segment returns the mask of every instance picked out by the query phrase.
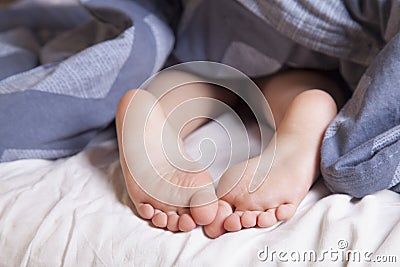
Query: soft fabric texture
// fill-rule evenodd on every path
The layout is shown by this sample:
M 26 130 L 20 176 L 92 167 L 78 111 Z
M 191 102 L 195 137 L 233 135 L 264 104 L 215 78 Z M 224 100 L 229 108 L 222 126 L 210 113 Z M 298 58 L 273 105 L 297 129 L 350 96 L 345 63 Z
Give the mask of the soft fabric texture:
M 0 163 L 0 266 L 200 266 L 376 266 L 377 256 L 396 256 L 397 261 L 383 266 L 397 266 L 400 260 L 400 248 L 398 244 L 400 233 L 400 195 L 388 190 L 368 196 L 358 201 L 347 195 L 330 193 L 320 180 L 311 190 L 291 220 L 270 229 L 250 229 L 224 235 L 214 240 L 207 238 L 200 227 L 189 233 L 174 233 L 152 227 L 150 223 L 139 218 L 127 193 L 119 162 L 117 145 L 114 139 L 85 150 L 74 156 L 54 161 L 34 159 Z M 214 122 L 203 126 L 184 142 L 191 156 L 198 155 L 198 145 L 206 136 L 213 139 L 219 151 L 212 167 L 213 177 L 222 171 L 230 154 L 229 141 L 222 127 Z M 232 129 L 232 134 L 242 129 L 237 125 L 230 125 L 237 120 L 224 116 L 219 120 Z M 250 134 L 252 147 L 258 147 L 254 136 Z M 370 260 L 363 256 L 371 251 Z M 353 258 L 354 253 L 362 253 L 359 261 L 357 255 Z M 349 261 L 344 253 L 351 252 Z M 322 261 L 324 250 L 329 252 Z M 284 252 L 280 259 L 276 255 Z M 268 250 L 268 257 L 262 252 Z M 313 251 L 318 259 L 313 258 Z
M 327 185 L 332 191 L 347 193 L 358 197 L 387 188 L 400 192 L 399 132 L 398 83 L 399 64 L 398 59 L 399 52 L 400 4 L 397 0 L 370 1 L 352 0 L 318 2 L 310 0 L 285 1 L 239 0 L 202 1 L 194 0 L 184 2 L 184 11 L 176 33 L 174 57 L 180 61 L 208 60 L 226 63 L 252 76 L 269 75 L 287 67 L 338 70 L 354 93 L 353 97 L 328 129 L 322 148 L 322 172 Z M 13 5 L 0 10 L 0 126 L 0 162 L 26 158 L 59 158 L 74 154 L 86 147 L 94 135 L 113 121 L 118 100 L 127 90 L 138 86 L 163 66 L 174 45 L 174 34 L 169 25 L 181 15 L 178 1 L 149 1 L 117 0 L 112 2 L 104 0 L 81 1 L 81 5 L 69 1 L 62 5 L 43 0 L 39 5 L 32 1 L 18 1 Z
M 383 262 L 395 267 L 400 260 L 399 236 L 400 232 L 399 194 L 385 190 L 357 199 L 345 194 L 331 194 L 321 180 L 314 185 L 292 219 L 271 229 L 250 229 L 224 235 L 215 240 L 208 239 L 200 227 L 189 233 L 173 233 L 151 227 L 149 222 L 139 218 L 127 193 L 118 158 L 118 150 L 113 130 L 92 138 L 98 130 L 112 122 L 118 98 L 127 90 L 138 85 L 161 66 L 173 44 L 173 35 L 162 15 L 153 14 L 151 1 L 82 1 L 83 6 L 49 4 L 30 6 L 29 1 L 21 1 L 11 9 L 0 11 L 0 162 L 24 158 L 60 158 L 56 160 L 30 159 L 0 163 L 0 266 L 259 266 L 374 266 Z M 399 1 L 321 1 L 303 0 L 291 1 L 231 0 L 205 1 L 195 0 L 187 2 L 177 37 L 175 57 L 182 60 L 213 60 L 227 63 L 251 75 L 262 75 L 272 73 L 288 66 L 333 69 L 339 68 L 345 80 L 354 91 L 354 96 L 328 129 L 322 149 L 322 166 L 329 189 L 358 196 L 388 187 L 398 191 L 399 108 L 398 101 L 398 47 Z M 207 137 L 212 138 L 220 149 L 210 170 L 215 178 L 222 172 L 231 152 L 224 131 L 214 122 L 201 128 L 185 141 L 189 154 L 196 158 L 200 141 Z M 162 7 L 170 19 L 178 17 L 174 10 Z M 254 136 L 250 135 L 255 152 L 258 146 Z M 209 17 L 209 23 L 200 23 L 199 18 Z
M 90 0 L 80 4 L 76 1 L 67 1 L 62 4 L 53 3 L 49 1 L 18 1 L 13 5 L 0 10 L 0 162 L 26 158 L 42 158 L 53 159 L 67 156 L 81 151 L 99 130 L 103 129 L 114 120 L 117 103 L 123 94 L 130 89 L 139 87 L 143 82 L 162 67 L 173 46 L 174 38 L 166 17 L 171 6 L 157 4 L 153 1 L 138 1 L 118 0 L 114 1 Z
M 322 148 L 322 172 L 329 188 L 337 192 L 347 193 L 354 196 L 360 197 L 389 187 L 400 193 L 400 172 L 400 37 L 398 33 L 389 43 L 379 55 L 363 76 L 351 99 L 345 105 L 327 130 Z

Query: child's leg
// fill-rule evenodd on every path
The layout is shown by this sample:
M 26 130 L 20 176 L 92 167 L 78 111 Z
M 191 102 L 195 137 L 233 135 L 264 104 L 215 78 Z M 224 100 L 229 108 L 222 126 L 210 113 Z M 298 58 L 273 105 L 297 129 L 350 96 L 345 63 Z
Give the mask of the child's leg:
M 128 192 L 139 214 L 142 218 L 151 220 L 156 227 L 167 228 L 172 231 L 191 231 L 197 224 L 202 225 L 212 223 L 217 211 L 217 202 L 197 207 L 179 207 L 162 203 L 167 199 L 172 197 L 176 199 L 181 197 L 180 187 L 197 187 L 213 183 L 207 171 L 196 173 L 186 172 L 173 167 L 164 156 L 163 146 L 167 144 L 180 144 L 183 138 L 206 121 L 206 119 L 200 119 L 192 121 L 179 132 L 180 125 L 173 125 L 177 122 L 165 117 L 176 107 L 187 100 L 202 97 L 217 99 L 230 104 L 232 96 L 226 90 L 205 84 L 196 83 L 182 86 L 168 94 L 159 101 L 150 115 L 146 109 L 149 105 L 154 105 L 157 101 L 153 95 L 143 90 L 133 90 L 129 92 L 121 99 L 116 116 L 117 128 L 120 151 L 120 160 L 126 182 Z M 147 179 L 150 184 L 158 180 L 151 176 L 162 172 L 163 178 L 176 185 L 176 190 L 165 189 L 160 182 L 155 187 L 165 198 L 157 199 L 145 193 L 137 182 L 137 178 Z M 122 124 L 125 116 L 129 116 L 133 129 L 129 133 L 132 144 L 128 147 L 124 147 L 122 143 Z M 204 116 L 214 117 L 218 111 L 209 101 L 211 105 L 202 105 L 191 104 L 191 109 L 196 109 Z M 197 192 L 190 196 L 190 204 L 201 202 L 204 196 Z M 133 149 L 132 159 L 129 170 L 125 156 L 128 149 Z M 148 146 L 148 150 L 144 152 L 136 148 L 135 144 L 143 143 L 144 139 Z M 142 123 L 146 119 L 148 123 L 148 131 L 144 137 L 140 135 L 144 128 Z M 163 129 L 167 132 L 167 139 L 162 141 L 161 137 Z M 146 155 L 156 162 L 153 170 Z M 179 79 L 179 75 L 188 75 L 176 72 L 172 75 L 178 75 L 175 79 Z M 132 177 L 132 168 L 134 168 L 135 177 Z M 216 199 L 214 189 L 212 193 Z
M 261 186 L 254 193 L 249 193 L 249 184 L 258 166 L 258 157 L 251 159 L 247 162 L 243 162 L 228 169 L 219 182 L 217 194 L 221 198 L 217 215 L 214 221 L 205 227 L 206 234 L 211 237 L 216 237 L 227 231 L 237 231 L 243 228 L 254 227 L 269 227 L 281 220 L 286 220 L 293 216 L 298 206 L 319 174 L 320 148 L 323 135 L 326 128 L 336 114 L 337 109 L 334 99 L 325 91 L 317 89 L 309 90 L 313 88 L 330 89 L 337 90 L 337 86 L 329 79 L 315 72 L 307 71 L 291 71 L 278 74 L 267 79 L 260 80 L 259 85 L 269 103 L 274 116 L 277 128 L 276 135 L 276 148 L 274 161 L 268 176 Z M 224 196 L 219 195 L 228 190 L 232 183 L 232 179 L 236 180 L 241 173 L 244 164 L 248 164 L 245 171 L 238 184 Z M 263 153 L 274 153 L 274 146 L 269 144 Z

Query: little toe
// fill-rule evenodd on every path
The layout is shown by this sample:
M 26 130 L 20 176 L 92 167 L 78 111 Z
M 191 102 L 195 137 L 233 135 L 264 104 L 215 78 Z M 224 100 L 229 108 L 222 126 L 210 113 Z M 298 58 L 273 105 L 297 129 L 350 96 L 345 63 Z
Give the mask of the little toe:
M 175 213 L 170 213 L 168 214 L 167 229 L 173 232 L 175 232 L 179 231 L 178 220 L 179 222 L 179 215 Z
M 257 217 L 260 212 L 256 211 L 245 211 L 241 217 L 241 223 L 243 227 L 248 228 L 256 226 L 257 222 Z
M 226 202 L 222 200 L 221 200 L 219 201 L 218 202 L 218 210 L 215 219 L 209 224 L 205 226 L 204 227 L 204 231 L 207 236 L 211 238 L 216 238 L 225 233 L 226 231 L 224 228 L 224 222 L 227 217 L 233 213 L 232 209 L 230 205 Z
M 140 216 L 144 219 L 151 219 L 154 215 L 154 207 L 149 204 L 140 203 L 137 207 L 137 210 Z
M 192 218 L 189 214 L 184 214 L 179 217 L 178 226 L 179 230 L 185 232 L 187 232 L 193 230 L 196 226 L 196 224 Z
M 259 214 L 257 218 L 257 226 L 264 228 L 270 227 L 277 223 L 277 219 L 275 215 L 275 209 L 270 209 L 266 211 Z
M 200 192 L 193 195 L 191 199 L 190 207 L 190 213 L 194 221 L 199 225 L 207 225 L 214 221 L 218 208 L 217 198 L 214 192 Z
M 228 216 L 224 222 L 224 226 L 225 230 L 232 232 L 241 230 L 242 227 L 239 214 L 236 212 Z
M 161 228 L 165 228 L 167 226 L 167 222 L 168 218 L 167 214 L 161 211 L 157 211 L 155 215 L 154 215 L 152 219 L 152 223 L 157 227 Z
M 283 204 L 278 207 L 276 211 L 276 215 L 277 219 L 281 221 L 285 221 L 289 219 L 294 215 L 296 210 L 296 206 L 293 204 Z

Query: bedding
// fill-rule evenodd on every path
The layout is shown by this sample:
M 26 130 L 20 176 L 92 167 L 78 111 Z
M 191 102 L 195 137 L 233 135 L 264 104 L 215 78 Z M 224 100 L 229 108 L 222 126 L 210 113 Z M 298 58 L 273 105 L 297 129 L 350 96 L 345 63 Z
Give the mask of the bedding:
M 168 25 L 168 14 L 173 7 L 159 5 L 157 10 L 154 1 L 106 1 L 98 0 L 77 2 L 69 0 L 62 2 L 50 1 L 16 1 L 13 5 L 0 9 L 0 126 L 0 162 L 26 158 L 43 158 L 52 159 L 72 155 L 83 149 L 98 131 L 102 130 L 113 121 L 118 101 L 127 90 L 139 87 L 144 81 L 161 68 L 172 48 L 174 37 Z
M 400 249 L 398 242 L 400 235 L 400 195 L 386 189 L 358 200 L 343 194 L 331 194 L 320 179 L 312 188 L 292 219 L 271 229 L 250 229 L 224 235 L 214 240 L 207 238 L 200 227 L 189 233 L 173 233 L 152 227 L 148 222 L 138 217 L 126 191 L 119 163 L 116 141 L 112 134 L 106 132 L 96 138 L 90 147 L 74 156 L 53 161 L 40 159 L 29 159 L 0 164 L 0 266 L 287 266 L 368 266 L 380 261 L 392 266 L 397 266 L 400 260 Z M 198 145 L 205 137 L 212 138 L 218 149 L 217 157 L 210 170 L 214 177 L 223 169 L 230 154 L 228 147 L 229 141 L 218 124 L 212 121 L 187 138 L 185 144 L 192 157 L 198 154 Z M 229 115 L 222 115 L 219 120 L 232 129 L 232 134 L 241 129 Z M 255 134 L 249 134 L 253 153 L 259 145 Z M 240 160 L 242 155 L 238 153 L 234 160 Z
M 186 1 L 181 19 L 174 34 L 174 26 L 179 18 L 181 9 L 178 0 L 163 1 L 161 5 L 153 1 L 114 1 L 90 0 L 59 5 L 51 2 L 19 1 L 9 7 L 0 9 L 0 125 L 8 125 L 0 131 L 0 162 L 26 158 L 43 158 L 52 159 L 72 155 L 85 148 L 95 134 L 113 121 L 118 100 L 129 89 L 136 88 L 165 65 L 168 56 L 173 48 L 173 57 L 178 61 L 209 60 L 228 64 L 251 76 L 267 75 L 286 68 L 308 68 L 330 71 L 338 70 L 349 88 L 354 90 L 353 97 L 341 111 L 329 128 L 323 142 L 321 168 L 324 179 L 330 190 L 359 197 L 387 188 L 400 192 L 399 128 L 400 112 L 398 107 L 399 93 L 400 3 L 394 0 L 376 1 L 333 1 L 320 5 L 312 0 L 290 1 L 227 0 L 215 1 Z
M 217 265 L 248 266 L 258 265 L 301 266 L 365 266 L 380 263 L 396 266 L 400 260 L 399 195 L 392 191 L 400 191 L 399 134 L 400 5 L 398 1 L 324 1 L 323 5 L 310 0 L 286 1 L 266 1 L 254 0 L 186 1 L 180 22 L 175 30 L 176 20 L 181 16 L 178 1 L 85 0 L 60 2 L 53 0 L 21 1 L 0 9 L 0 163 L 0 266 L 111 266 L 158 266 Z M 118 99 L 128 90 L 138 86 L 165 65 L 171 50 L 175 61 L 210 60 L 228 64 L 251 76 L 267 75 L 283 69 L 295 67 L 319 69 L 329 71 L 337 69 L 354 94 L 327 130 L 322 149 L 322 169 L 324 176 L 312 188 L 292 219 L 270 229 L 250 229 L 224 235 L 215 240 L 207 239 L 200 227 L 189 233 L 175 234 L 156 228 L 138 217 L 126 191 L 118 159 L 117 147 L 112 124 Z M 186 146 L 193 157 L 197 156 L 199 143 L 206 137 L 213 139 L 219 149 L 210 171 L 216 180 L 223 170 L 230 152 L 228 142 L 218 124 L 211 122 L 201 128 L 186 140 Z M 252 152 L 257 151 L 258 143 L 255 134 L 251 136 Z M 229 116 L 223 114 L 221 119 L 237 127 Z M 340 177 L 349 177 L 348 185 Z M 242 159 L 240 152 L 233 163 Z

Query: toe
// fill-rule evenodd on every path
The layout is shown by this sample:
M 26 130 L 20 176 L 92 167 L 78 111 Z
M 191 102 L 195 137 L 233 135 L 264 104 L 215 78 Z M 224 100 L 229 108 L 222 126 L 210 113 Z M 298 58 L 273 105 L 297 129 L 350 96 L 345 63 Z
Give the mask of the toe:
M 161 228 L 165 228 L 167 225 L 168 216 L 164 212 L 158 211 L 157 212 L 153 217 L 151 222 L 157 227 Z
M 178 223 L 179 219 L 179 215 L 175 213 L 170 213 L 169 215 L 168 213 L 167 229 L 173 232 L 175 232 L 179 231 Z
M 199 192 L 193 195 L 191 199 L 190 206 L 191 206 L 190 211 L 192 217 L 195 222 L 199 225 L 207 225 L 211 223 L 215 218 L 218 209 L 218 205 L 217 198 L 214 191 L 202 191 L 204 192 Z
M 137 206 L 137 210 L 140 216 L 145 219 L 151 219 L 154 215 L 154 208 L 149 204 L 144 204 L 142 203 Z
M 224 222 L 224 226 L 225 230 L 232 232 L 241 230 L 242 227 L 239 214 L 236 212 L 228 216 Z
M 257 226 L 264 228 L 270 227 L 277 223 L 277 219 L 275 215 L 275 209 L 270 209 L 266 211 L 259 214 L 257 218 Z
M 187 232 L 193 230 L 196 226 L 195 222 L 189 214 L 184 214 L 180 216 L 178 223 L 178 227 L 180 231 Z
M 290 219 L 295 213 L 296 209 L 296 206 L 293 204 L 283 204 L 278 207 L 276 212 L 276 216 L 278 220 L 283 221 Z
M 257 222 L 257 217 L 260 212 L 256 211 L 245 211 L 241 217 L 241 223 L 243 227 L 248 228 L 256 226 Z
M 204 226 L 204 230 L 206 235 L 211 238 L 216 238 L 225 233 L 226 231 L 224 228 L 224 222 L 227 217 L 232 214 L 232 209 L 230 205 L 226 202 L 222 200 L 218 201 L 218 209 L 217 214 L 213 222 L 208 225 Z

